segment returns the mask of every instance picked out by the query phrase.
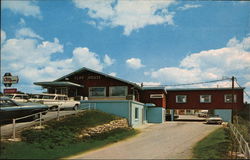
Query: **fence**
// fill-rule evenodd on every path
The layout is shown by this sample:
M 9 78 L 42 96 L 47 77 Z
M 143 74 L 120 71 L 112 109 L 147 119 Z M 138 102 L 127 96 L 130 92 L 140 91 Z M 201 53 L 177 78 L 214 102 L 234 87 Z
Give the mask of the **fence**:
M 250 159 L 250 151 L 248 143 L 246 141 L 237 129 L 233 124 L 229 123 L 229 127 L 231 131 L 232 132 L 235 139 L 238 145 L 238 147 L 236 147 L 236 155 L 239 151 L 240 154 L 243 154 L 245 159 Z M 236 157 L 237 159 L 237 154 Z
M 12 140 L 15 141 L 16 139 L 17 127 L 17 123 L 15 123 L 19 120 L 21 120 L 29 118 L 35 117 L 35 120 L 32 121 L 26 126 L 25 127 L 35 126 L 33 125 L 39 124 L 39 127 L 42 127 L 42 121 L 44 120 L 45 116 L 46 115 L 42 113 L 46 113 L 49 111 L 43 111 L 45 112 L 40 112 L 33 114 L 18 118 L 13 119 L 12 122 Z M 60 109 L 60 107 L 58 107 L 57 111 L 56 116 L 47 117 L 46 116 L 47 120 L 55 119 L 60 120 L 60 117 L 66 116 L 68 114 L 61 114 Z M 75 110 L 74 113 L 68 113 L 71 114 L 76 114 L 85 110 L 87 109 L 89 110 L 94 109 L 96 108 L 95 104 L 94 106 L 88 105 L 90 106 L 85 107 Z M 23 125 L 22 128 L 24 128 Z M 38 118 L 39 116 L 39 120 Z

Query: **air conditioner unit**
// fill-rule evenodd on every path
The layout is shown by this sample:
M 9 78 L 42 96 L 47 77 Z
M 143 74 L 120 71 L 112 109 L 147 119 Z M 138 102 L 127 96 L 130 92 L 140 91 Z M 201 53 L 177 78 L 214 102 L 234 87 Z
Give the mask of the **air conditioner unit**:
M 126 100 L 135 100 L 135 95 L 127 95 L 126 98 Z

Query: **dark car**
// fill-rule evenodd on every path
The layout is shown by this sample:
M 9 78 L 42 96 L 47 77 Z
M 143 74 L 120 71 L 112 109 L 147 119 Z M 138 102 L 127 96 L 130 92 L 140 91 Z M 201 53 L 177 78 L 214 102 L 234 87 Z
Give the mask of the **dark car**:
M 46 112 L 43 111 L 48 111 L 48 106 L 40 104 L 28 103 L 22 103 L 24 104 L 18 103 L 16 102 L 7 97 L 0 97 L 0 121 L 5 121 L 10 120 L 16 118 L 22 117 L 40 112 L 43 112 L 45 113 L 43 114 L 46 114 Z

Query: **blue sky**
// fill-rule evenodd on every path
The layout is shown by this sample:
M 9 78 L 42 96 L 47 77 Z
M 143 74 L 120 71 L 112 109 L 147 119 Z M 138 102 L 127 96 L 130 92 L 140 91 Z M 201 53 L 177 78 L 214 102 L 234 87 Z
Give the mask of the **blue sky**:
M 37 81 L 50 81 L 84 66 L 131 81 L 146 84 L 173 84 L 197 82 L 219 79 L 226 77 L 236 76 L 239 83 L 246 88 L 246 92 L 250 93 L 250 2 L 224 1 L 195 1 L 147 0 L 107 0 L 103 1 L 87 0 L 37 1 L 12 1 L 2 0 L 1 5 L 1 74 L 8 72 L 19 76 L 20 80 L 19 84 L 13 86 L 24 92 L 40 92 L 42 88 L 32 85 Z M 214 87 L 218 85 L 222 87 L 229 86 L 231 82 L 224 82 L 217 84 L 210 84 L 205 87 Z M 204 87 L 200 85 L 192 87 Z

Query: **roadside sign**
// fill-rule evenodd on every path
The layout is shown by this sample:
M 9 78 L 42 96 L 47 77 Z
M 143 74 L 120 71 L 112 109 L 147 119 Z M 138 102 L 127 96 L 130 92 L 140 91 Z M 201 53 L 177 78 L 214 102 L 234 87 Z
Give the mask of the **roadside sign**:
M 7 88 L 9 89 L 5 89 L 3 90 L 4 94 L 13 93 L 17 93 L 17 88 Z
M 10 87 L 12 84 L 17 84 L 19 80 L 18 76 L 12 76 L 11 73 L 5 73 L 3 77 L 3 83 L 6 87 Z

